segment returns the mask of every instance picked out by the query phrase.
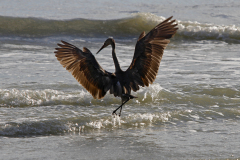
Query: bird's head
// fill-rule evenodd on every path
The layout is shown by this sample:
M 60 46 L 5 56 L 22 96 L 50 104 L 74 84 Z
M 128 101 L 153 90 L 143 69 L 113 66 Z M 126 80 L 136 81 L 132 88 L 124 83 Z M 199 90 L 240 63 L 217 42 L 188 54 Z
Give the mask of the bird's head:
M 108 38 L 104 43 L 103 45 L 96 54 L 97 54 L 103 49 L 109 45 L 111 44 L 114 49 L 115 47 L 115 42 L 113 38 Z

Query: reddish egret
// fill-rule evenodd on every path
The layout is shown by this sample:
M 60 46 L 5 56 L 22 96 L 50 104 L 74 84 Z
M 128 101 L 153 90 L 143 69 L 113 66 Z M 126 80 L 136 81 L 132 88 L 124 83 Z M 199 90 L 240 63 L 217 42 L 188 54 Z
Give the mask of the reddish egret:
M 110 94 L 112 94 L 116 97 L 121 97 L 122 104 L 114 110 L 112 114 L 116 114 L 116 110 L 120 109 L 119 116 L 121 116 L 122 106 L 131 99 L 138 98 L 130 94 L 132 89 L 135 93 L 138 89 L 139 91 L 139 86 L 149 86 L 149 84 L 152 84 L 156 77 L 162 57 L 164 50 L 170 41 L 169 39 L 174 36 L 178 28 L 176 28 L 175 20 L 171 20 L 172 17 L 169 17 L 155 27 L 147 34 L 144 32 L 141 33 L 136 44 L 132 62 L 127 70 L 123 71 L 120 67 L 115 51 L 115 42 L 112 38 L 108 38 L 100 49 L 97 53 L 99 53 L 101 50 L 111 44 L 112 50 L 112 55 L 115 66 L 115 73 L 111 73 L 103 69 L 99 64 L 90 50 L 84 47 L 82 50 L 73 45 L 61 40 L 62 44 L 57 45 L 61 48 L 56 48 L 55 55 L 64 68 L 70 72 L 71 72 L 74 77 L 95 99 L 99 99 L 103 98 L 106 94 L 106 92 L 110 90 Z

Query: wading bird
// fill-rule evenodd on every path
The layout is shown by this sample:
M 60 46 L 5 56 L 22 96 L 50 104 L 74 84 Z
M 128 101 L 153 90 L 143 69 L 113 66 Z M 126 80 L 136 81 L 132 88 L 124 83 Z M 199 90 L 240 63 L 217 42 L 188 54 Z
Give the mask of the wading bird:
M 116 97 L 121 97 L 122 104 L 114 110 L 112 114 L 116 114 L 116 111 L 120 109 L 119 116 L 121 116 L 122 106 L 131 99 L 138 97 L 131 95 L 131 90 L 136 91 L 140 89 L 139 86 L 149 86 L 149 84 L 152 84 L 156 77 L 162 57 L 164 50 L 170 41 L 169 39 L 174 36 L 178 28 L 176 28 L 175 20 L 171 20 L 172 16 L 165 20 L 152 29 L 147 35 L 144 31 L 141 33 L 136 44 L 132 62 L 129 67 L 126 71 L 122 71 L 119 64 L 115 51 L 115 42 L 112 38 L 108 38 L 100 49 L 97 53 L 99 53 L 101 50 L 111 44 L 112 50 L 112 55 L 115 66 L 115 73 L 111 73 L 103 69 L 99 64 L 90 50 L 84 47 L 82 50 L 69 43 L 61 40 L 62 44 L 57 45 L 61 48 L 56 48 L 55 55 L 64 68 L 70 72 L 75 78 L 95 99 L 99 99 L 103 98 L 108 90 L 110 90 L 110 94 L 112 94 Z

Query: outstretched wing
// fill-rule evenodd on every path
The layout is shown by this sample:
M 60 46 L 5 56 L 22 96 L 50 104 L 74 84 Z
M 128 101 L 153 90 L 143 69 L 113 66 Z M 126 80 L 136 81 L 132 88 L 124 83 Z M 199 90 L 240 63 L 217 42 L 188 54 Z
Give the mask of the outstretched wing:
M 135 47 L 135 51 L 132 62 L 128 69 L 126 71 L 126 75 L 130 81 L 128 85 L 130 86 L 133 91 L 137 91 L 139 89 L 139 85 L 142 86 L 149 86 L 149 84 L 152 84 L 156 77 L 162 57 L 164 50 L 170 41 L 169 39 L 174 36 L 178 28 L 174 28 L 178 25 L 176 24 L 172 24 L 176 21 L 174 20 L 168 21 L 173 17 L 169 17 L 169 18 L 165 20 L 159 24 L 154 28 L 153 28 L 146 36 L 144 31 L 141 35 L 140 35 L 137 43 Z
M 59 44 L 57 45 L 61 48 L 56 48 L 55 55 L 64 68 L 70 72 L 71 72 L 75 79 L 87 90 L 88 90 L 95 99 L 100 99 L 104 97 L 106 93 L 110 88 L 112 84 L 112 80 L 115 76 L 104 70 L 98 63 L 95 58 L 92 54 L 87 48 L 83 48 L 83 50 L 81 50 L 73 45 L 63 41 L 60 41 L 64 44 Z

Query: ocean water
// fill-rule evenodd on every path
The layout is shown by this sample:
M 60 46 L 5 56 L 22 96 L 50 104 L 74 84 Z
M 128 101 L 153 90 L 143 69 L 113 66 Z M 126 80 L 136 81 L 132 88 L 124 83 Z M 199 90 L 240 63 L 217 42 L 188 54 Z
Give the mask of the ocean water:
M 28 0 L 18 1 L 1 1 L 0 3 L 0 159 L 117 159 L 240 159 L 240 153 L 240 22 L 239 1 L 225 1 L 195 1 L 186 0 L 175 1 L 157 0 L 141 1 L 113 1 L 67 1 L 45 0 L 37 2 Z M 138 37 L 143 30 L 147 32 L 159 23 L 170 16 L 177 20 L 179 30 L 166 49 L 161 62 L 158 75 L 154 83 L 132 94 L 139 98 L 130 101 L 124 105 L 121 118 L 111 116 L 112 111 L 120 105 L 120 99 L 108 94 L 102 100 L 96 100 L 60 65 L 55 56 L 54 51 L 60 41 L 64 40 L 73 44 L 80 48 L 85 47 L 89 48 L 103 68 L 111 72 L 115 71 L 111 54 L 111 47 L 107 47 L 97 55 L 95 54 L 109 36 L 116 40 L 116 50 L 118 59 L 123 70 L 127 69 L 131 62 L 136 42 Z

